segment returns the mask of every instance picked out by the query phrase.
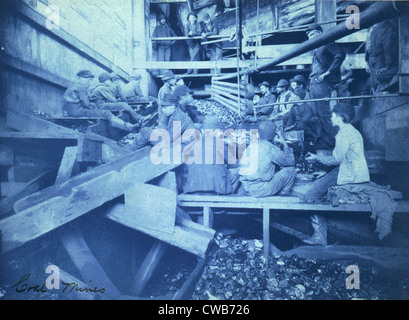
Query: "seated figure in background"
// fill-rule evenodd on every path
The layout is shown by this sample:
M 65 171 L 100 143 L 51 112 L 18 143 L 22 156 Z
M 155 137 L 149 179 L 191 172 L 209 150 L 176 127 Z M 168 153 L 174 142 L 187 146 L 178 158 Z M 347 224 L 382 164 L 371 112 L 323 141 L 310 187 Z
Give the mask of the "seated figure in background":
M 66 90 L 63 97 L 64 101 L 64 106 L 63 108 L 69 116 L 76 117 L 100 117 L 108 121 L 114 127 L 130 132 L 134 130 L 139 126 L 138 124 L 134 125 L 114 116 L 110 111 L 95 109 L 90 102 L 90 98 L 88 92 L 89 88 L 94 76 L 89 70 L 82 70 L 77 73 L 77 83 L 70 87 Z
M 110 87 L 111 83 L 111 76 L 106 72 L 102 72 L 98 77 L 99 83 L 93 90 L 90 98 L 91 102 L 95 104 L 99 110 L 118 111 L 120 116 L 125 112 L 137 123 L 142 123 L 143 118 L 136 113 L 126 102 L 118 102 L 113 93 Z

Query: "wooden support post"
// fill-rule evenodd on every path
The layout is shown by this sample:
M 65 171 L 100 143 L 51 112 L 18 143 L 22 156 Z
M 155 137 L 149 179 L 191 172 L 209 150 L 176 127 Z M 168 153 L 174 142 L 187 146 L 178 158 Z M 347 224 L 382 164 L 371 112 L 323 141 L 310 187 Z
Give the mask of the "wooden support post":
M 99 288 L 105 288 L 105 294 L 111 298 L 116 298 L 120 296 L 120 292 L 111 281 L 106 274 L 99 263 L 93 255 L 81 234 L 77 230 L 69 228 L 71 229 L 64 230 L 60 236 L 63 245 L 73 262 L 79 270 L 84 281 L 91 287 L 97 286 Z
M 213 210 L 211 207 L 205 206 L 203 212 L 203 225 L 206 227 L 211 228 L 213 227 L 213 223 L 214 215 Z
M 402 94 L 409 95 L 409 28 L 409 13 L 406 11 L 399 19 L 399 79 L 399 92 Z
M 264 255 L 267 260 L 269 256 L 270 232 L 270 209 L 268 208 L 263 208 L 263 237 Z
M 133 281 L 132 292 L 136 295 L 140 295 L 151 277 L 157 266 L 164 252 L 164 245 L 161 241 L 156 241 L 147 255 L 145 259 L 139 269 Z
M 55 183 L 58 184 L 58 183 L 62 183 L 71 178 L 73 168 L 76 160 L 77 152 L 77 147 L 66 147 L 63 155 L 62 160 L 60 165 Z
M 189 294 L 190 295 L 192 288 L 199 277 L 201 273 L 204 268 L 206 259 L 200 258 L 195 268 L 190 275 L 186 280 L 182 286 L 175 294 L 172 299 L 173 300 L 185 300 L 190 298 Z

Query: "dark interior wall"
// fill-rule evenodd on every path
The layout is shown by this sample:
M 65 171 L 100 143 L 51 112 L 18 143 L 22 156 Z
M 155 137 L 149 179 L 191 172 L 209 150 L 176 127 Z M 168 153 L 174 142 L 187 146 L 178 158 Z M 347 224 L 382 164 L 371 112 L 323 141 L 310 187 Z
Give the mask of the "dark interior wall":
M 2 31 L 0 37 L 0 59 L 1 67 L 0 76 L 1 82 L 0 86 L 2 108 L 11 108 L 28 112 L 33 111 L 48 113 L 60 113 L 62 106 L 62 96 L 66 87 L 75 81 L 77 72 L 82 69 L 89 69 L 96 75 L 103 71 L 115 71 L 126 80 L 130 70 L 131 52 L 128 48 L 129 29 L 126 25 L 126 21 L 115 22 L 119 20 L 117 12 L 101 9 L 96 18 L 84 17 L 79 8 L 83 9 L 91 4 L 85 1 L 71 3 L 61 8 L 61 18 L 59 28 L 50 30 L 46 26 L 47 17 L 41 14 L 40 8 L 33 8 L 20 1 L 14 1 L 4 0 L 1 5 L 0 16 L 0 27 Z M 104 37 L 100 26 L 103 22 L 101 16 L 114 21 L 110 24 L 104 24 L 105 31 L 110 30 L 110 35 Z M 105 0 L 99 0 L 92 4 L 96 7 L 99 2 L 107 4 Z M 44 6 L 43 2 L 36 3 Z

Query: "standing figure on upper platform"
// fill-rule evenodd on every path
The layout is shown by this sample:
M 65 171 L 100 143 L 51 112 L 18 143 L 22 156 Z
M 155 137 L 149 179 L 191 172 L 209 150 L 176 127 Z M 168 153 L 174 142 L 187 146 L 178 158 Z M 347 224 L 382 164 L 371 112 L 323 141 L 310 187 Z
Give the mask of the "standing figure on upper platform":
M 223 43 L 221 42 L 214 43 L 205 45 L 204 49 L 206 56 L 211 61 L 219 61 L 222 59 L 223 47 Z M 206 12 L 204 19 L 201 23 L 203 31 L 203 35 L 205 38 L 211 36 L 220 34 L 217 23 L 211 19 L 210 15 Z M 216 74 L 220 73 L 220 68 L 216 68 L 211 70 L 212 74 L 216 73 Z
M 185 30 L 185 36 L 190 37 L 202 37 L 203 31 L 201 25 L 198 21 L 198 17 L 196 13 L 192 12 L 188 14 L 187 19 L 188 21 Z M 188 39 L 187 42 L 190 57 L 190 61 L 202 61 L 201 41 L 198 39 Z M 193 69 L 189 68 L 187 72 L 189 74 L 193 73 L 196 74 L 198 73 L 198 69 Z
M 346 56 L 345 52 L 339 47 L 337 43 L 333 42 L 315 49 L 309 78 L 310 82 L 310 94 L 312 99 L 326 98 L 331 97 L 332 92 L 337 84 L 341 82 L 341 72 L 340 68 Z M 316 147 L 319 149 L 330 150 L 335 146 L 335 137 L 336 131 L 332 125 L 331 120 L 331 109 L 329 101 L 322 100 L 322 101 L 315 102 L 315 108 L 322 127 L 322 135 L 317 141 Z M 313 24 L 308 27 L 306 32 L 309 39 L 319 36 L 323 31 L 322 27 L 318 24 Z
M 158 61 L 171 61 L 171 53 L 172 45 L 176 42 L 173 40 L 153 40 L 152 43 L 152 48 L 156 54 Z M 153 38 L 168 38 L 177 36 L 173 29 L 168 25 L 165 17 L 163 14 L 158 17 L 159 24 L 156 26 L 152 35 Z

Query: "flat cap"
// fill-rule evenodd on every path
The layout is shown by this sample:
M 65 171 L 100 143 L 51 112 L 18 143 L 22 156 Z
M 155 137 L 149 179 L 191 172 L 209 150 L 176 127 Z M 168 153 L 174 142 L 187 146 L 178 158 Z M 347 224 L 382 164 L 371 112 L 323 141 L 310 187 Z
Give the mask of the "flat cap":
M 260 85 L 259 83 L 259 87 L 264 86 L 270 88 L 270 86 L 269 82 L 266 81 L 262 82 Z
M 101 83 L 107 80 L 110 80 L 111 78 L 110 74 L 106 72 L 101 72 L 103 73 L 99 74 L 98 78 Z
M 162 76 L 162 80 L 164 81 L 172 79 L 176 78 L 175 77 L 174 73 L 172 71 L 168 71 Z
M 87 78 L 94 78 L 94 75 L 90 72 L 92 71 L 86 70 L 82 70 L 78 72 L 77 75 L 78 77 Z
M 143 77 L 139 74 L 132 74 L 130 77 L 131 80 L 138 80 L 142 78 Z
M 179 85 L 174 88 L 173 93 L 176 98 L 178 98 L 185 95 L 189 94 L 193 92 L 193 90 L 184 85 Z
M 117 80 L 118 79 L 119 81 L 120 78 L 118 74 L 114 72 L 113 71 L 110 75 L 111 80 Z
M 161 106 L 168 106 L 173 105 L 177 106 L 178 104 L 178 97 L 175 96 L 174 93 L 169 93 L 165 94 L 161 104 L 163 105 Z
M 277 87 L 284 87 L 289 85 L 289 82 L 285 79 L 280 79 L 278 83 L 277 82 Z
M 306 85 L 306 80 L 304 76 L 300 75 L 296 75 L 292 80 L 291 78 L 291 82 L 295 82 L 300 83 L 304 85 Z
M 276 135 L 276 131 L 277 127 L 275 123 L 271 121 L 262 121 L 259 125 L 258 130 L 259 136 L 261 139 L 269 141 L 273 141 L 273 140 Z

